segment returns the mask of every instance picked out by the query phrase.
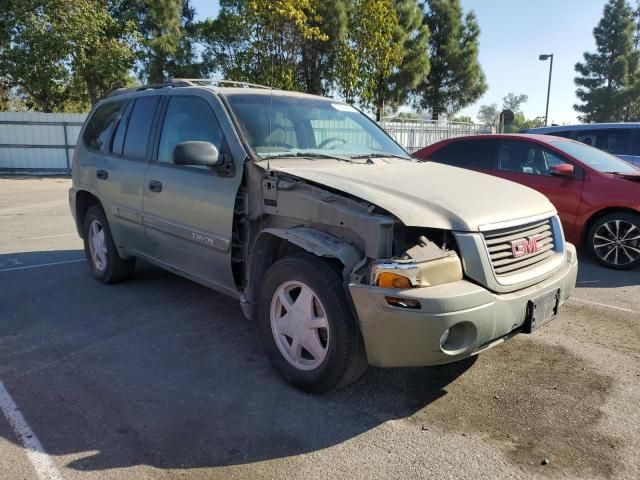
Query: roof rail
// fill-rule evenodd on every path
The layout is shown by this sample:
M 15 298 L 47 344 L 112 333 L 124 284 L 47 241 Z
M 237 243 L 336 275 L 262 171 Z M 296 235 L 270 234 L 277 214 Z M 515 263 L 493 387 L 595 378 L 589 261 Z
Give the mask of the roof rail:
M 273 89 L 273 87 L 241 81 L 230 80 L 222 79 L 207 79 L 185 78 L 172 78 L 170 82 L 183 82 L 187 83 L 192 86 L 196 86 L 200 85 L 205 86 L 212 86 L 216 85 L 223 86 L 238 86 L 246 88 L 250 88 Z
M 115 89 L 107 94 L 107 97 L 110 97 L 132 92 L 141 91 L 152 89 L 171 88 L 191 86 L 194 84 L 178 79 L 155 84 L 144 85 L 136 87 L 124 88 Z

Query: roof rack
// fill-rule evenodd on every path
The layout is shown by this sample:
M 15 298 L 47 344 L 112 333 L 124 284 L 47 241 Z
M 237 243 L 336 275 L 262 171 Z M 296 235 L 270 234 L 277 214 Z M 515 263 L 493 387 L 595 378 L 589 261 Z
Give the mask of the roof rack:
M 172 78 L 167 82 L 145 85 L 136 87 L 115 89 L 107 94 L 107 97 L 111 97 L 128 93 L 153 89 L 170 88 L 196 86 L 238 86 L 248 88 L 272 89 L 272 87 L 247 82 L 221 79 L 220 80 L 210 79 L 182 78 Z
M 238 86 L 246 88 L 256 88 L 267 89 L 271 90 L 273 87 L 241 81 L 230 80 L 222 79 L 207 79 L 185 78 L 172 78 L 170 82 L 183 82 L 187 83 L 191 86 L 196 86 L 200 85 L 205 86 L 213 86 L 217 85 L 222 86 Z
M 132 92 L 141 91 L 152 89 L 170 88 L 192 86 L 190 82 L 183 81 L 180 79 L 176 79 L 165 82 L 154 84 L 145 85 L 136 87 L 116 89 L 108 93 L 107 97 L 110 97 Z

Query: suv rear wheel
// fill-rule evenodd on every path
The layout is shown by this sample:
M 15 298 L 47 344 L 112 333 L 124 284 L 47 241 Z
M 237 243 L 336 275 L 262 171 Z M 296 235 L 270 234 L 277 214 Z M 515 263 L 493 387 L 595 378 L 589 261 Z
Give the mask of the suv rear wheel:
M 260 297 L 258 318 L 262 342 L 272 364 L 287 382 L 307 392 L 320 393 L 345 386 L 357 380 L 367 368 L 364 342 L 349 307 L 339 274 L 325 262 L 309 254 L 298 254 L 281 259 L 272 265 L 265 275 Z
M 632 268 L 640 264 L 640 216 L 629 213 L 621 212 L 606 215 L 596 221 L 589 230 L 587 241 L 592 255 L 601 263 L 610 268 L 622 270 Z
M 98 205 L 89 208 L 85 216 L 83 226 L 83 235 L 85 255 L 89 263 L 90 269 L 94 277 L 102 282 L 107 284 L 114 283 L 124 280 L 132 273 L 135 263 L 135 258 L 129 259 L 124 259 L 119 256 L 112 237 L 109 226 L 103 211 Z

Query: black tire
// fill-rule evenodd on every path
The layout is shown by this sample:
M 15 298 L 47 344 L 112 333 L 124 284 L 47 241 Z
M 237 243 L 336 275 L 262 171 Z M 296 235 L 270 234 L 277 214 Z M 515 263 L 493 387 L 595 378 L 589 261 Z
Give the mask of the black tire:
M 599 218 L 589 229 L 586 241 L 591 255 L 600 263 L 609 268 L 620 270 L 627 270 L 640 265 L 640 215 L 624 212 L 615 212 Z
M 331 266 L 317 257 L 304 253 L 282 258 L 272 265 L 263 278 L 258 307 L 258 319 L 261 341 L 269 359 L 275 368 L 288 383 L 306 392 L 313 393 L 323 393 L 333 389 L 341 388 L 354 382 L 365 372 L 368 367 L 363 339 L 349 306 L 340 276 Z M 279 288 L 287 282 L 302 282 L 311 289 L 321 303 L 329 325 L 326 355 L 320 366 L 311 370 L 302 370 L 290 363 L 279 349 L 271 324 L 271 314 L 272 300 Z
M 128 259 L 124 259 L 120 257 L 115 246 L 107 220 L 102 208 L 96 205 L 90 207 L 85 216 L 83 224 L 83 236 L 85 253 L 91 272 L 96 279 L 106 284 L 116 283 L 124 280 L 130 276 L 135 266 L 135 258 Z M 93 228 L 95 222 L 98 224 L 104 233 L 104 245 L 106 248 L 106 262 L 100 266 L 93 256 L 89 230 Z

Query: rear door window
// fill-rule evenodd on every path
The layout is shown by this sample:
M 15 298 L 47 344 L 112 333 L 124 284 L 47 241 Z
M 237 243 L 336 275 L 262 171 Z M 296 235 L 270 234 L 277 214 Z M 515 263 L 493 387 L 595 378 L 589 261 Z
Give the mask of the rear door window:
M 632 150 L 632 129 L 609 128 L 611 129 L 591 130 L 583 130 L 577 132 L 576 140 L 612 154 L 621 155 L 633 155 Z
M 107 150 L 113 127 L 119 117 L 119 114 L 126 101 L 112 101 L 102 105 L 95 111 L 85 129 L 83 135 L 83 140 L 86 146 L 90 149 L 104 152 Z
M 137 159 L 145 159 L 154 116 L 160 96 L 150 96 L 136 99 L 128 123 L 124 144 L 123 155 L 128 158 Z
M 493 167 L 493 161 L 495 154 L 496 141 L 492 140 L 470 140 L 451 143 L 430 155 L 427 159 L 453 166 L 471 169 L 491 170 Z

